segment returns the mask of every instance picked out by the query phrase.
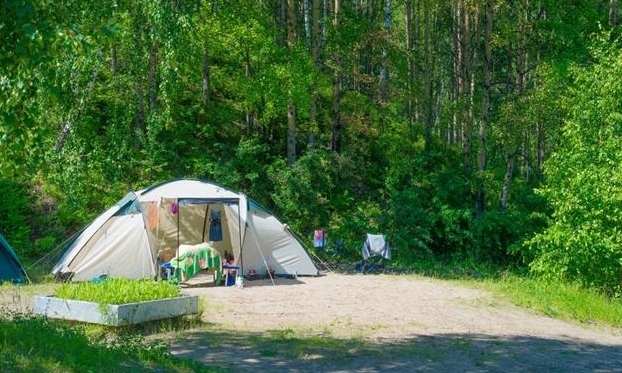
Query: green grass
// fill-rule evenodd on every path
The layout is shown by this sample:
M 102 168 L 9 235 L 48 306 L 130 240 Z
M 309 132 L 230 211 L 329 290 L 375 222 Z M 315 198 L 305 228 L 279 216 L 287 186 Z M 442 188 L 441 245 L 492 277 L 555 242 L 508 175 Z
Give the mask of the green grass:
M 587 289 L 575 284 L 547 281 L 541 279 L 525 277 L 514 275 L 507 275 L 496 278 L 480 281 L 481 286 L 492 291 L 499 296 L 519 306 L 527 308 L 558 319 L 575 321 L 583 323 L 606 325 L 618 328 L 622 327 L 622 302 L 618 299 L 609 298 L 593 289 Z
M 1 314 L 0 319 L 0 368 L 0 372 L 31 373 L 68 373 L 75 372 L 93 373 L 138 372 L 203 373 L 219 372 L 220 371 L 192 361 L 177 359 L 171 355 L 166 345 L 158 342 L 148 343 L 138 334 L 131 333 L 118 335 L 113 339 L 109 335 L 99 338 L 88 337 L 86 329 L 78 325 L 55 321 L 30 315 L 12 314 L 14 315 Z
M 484 263 L 478 263 L 466 260 L 447 263 L 431 262 L 414 269 L 414 272 L 431 277 L 458 282 L 465 285 L 490 291 L 497 297 L 508 301 L 514 304 L 557 319 L 582 323 L 622 328 L 622 298 L 611 298 L 596 290 L 583 287 L 572 283 L 549 281 L 534 277 L 520 270 L 509 271 Z
M 173 298 L 181 296 L 181 291 L 177 285 L 167 281 L 137 280 L 133 280 L 118 278 L 114 278 L 98 282 L 90 282 L 64 283 L 55 290 L 54 297 L 69 299 L 96 302 L 103 304 L 123 304 L 146 301 L 169 298 Z

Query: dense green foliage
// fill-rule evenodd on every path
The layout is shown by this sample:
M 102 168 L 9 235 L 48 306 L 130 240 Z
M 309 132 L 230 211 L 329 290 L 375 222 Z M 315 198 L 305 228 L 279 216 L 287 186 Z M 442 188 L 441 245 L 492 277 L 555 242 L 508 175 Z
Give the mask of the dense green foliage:
M 418 260 L 459 260 L 505 266 L 529 266 L 534 272 L 551 278 L 573 280 L 619 295 L 621 249 L 618 229 L 620 196 L 619 107 L 620 87 L 614 76 L 619 65 L 618 21 L 606 2 L 587 1 L 397 1 L 202 1 L 116 0 L 112 4 L 95 2 L 20 0 L 0 4 L 0 195 L 0 228 L 26 262 L 32 262 L 51 252 L 124 193 L 172 178 L 189 177 L 205 179 L 246 193 L 275 212 L 308 241 L 314 229 L 326 228 L 330 242 L 344 241 L 343 257 L 355 260 L 365 232 L 386 232 L 394 246 L 394 264 L 414 268 Z
M 535 236 L 529 243 L 535 260 L 530 263 L 533 270 L 549 277 L 578 281 L 583 284 L 607 289 L 618 297 L 622 294 L 622 177 L 622 83 L 616 74 L 622 67 L 622 53 L 617 42 L 611 43 L 605 39 L 597 42 L 592 51 L 593 64 L 575 68 L 572 75 L 575 83 L 568 94 L 566 105 L 568 113 L 561 135 L 558 149 L 548 161 L 546 171 L 546 182 L 541 191 L 553 208 L 549 226 L 544 232 Z
M 29 194 L 25 189 L 24 185 L 4 179 L 0 179 L 0 232 L 8 235 L 11 239 L 11 245 L 18 247 L 25 247 L 30 239 L 31 227 L 29 219 L 33 214 L 29 199 Z

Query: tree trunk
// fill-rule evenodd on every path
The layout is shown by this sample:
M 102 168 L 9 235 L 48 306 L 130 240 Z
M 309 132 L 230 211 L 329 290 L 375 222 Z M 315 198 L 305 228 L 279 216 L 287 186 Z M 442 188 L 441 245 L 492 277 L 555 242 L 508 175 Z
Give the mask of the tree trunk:
M 545 152 L 544 139 L 545 138 L 544 133 L 543 127 L 541 123 L 536 123 L 536 128 L 537 153 L 536 174 L 539 179 L 542 179 L 542 173 L 545 156 Z
M 157 70 L 158 60 L 159 44 L 157 40 L 155 40 L 152 45 L 149 56 L 149 64 L 148 87 L 148 109 L 151 113 L 155 108 L 157 96 Z
M 145 110 L 144 95 L 144 91 L 143 82 L 139 80 L 137 83 L 136 87 L 137 105 L 137 109 L 135 122 L 135 126 L 137 130 L 144 131 L 145 127 Z
M 296 106 L 291 96 L 288 103 L 287 118 L 288 123 L 287 132 L 287 163 L 289 166 L 293 166 L 296 160 Z M 287 47 L 291 54 L 295 43 L 295 23 L 294 0 L 287 0 Z
M 296 107 L 291 98 L 288 107 L 287 116 L 288 122 L 287 145 L 287 163 L 290 167 L 294 165 L 296 160 L 296 140 L 295 136 L 296 132 Z
M 246 107 L 245 112 L 246 127 L 249 132 L 252 132 L 254 125 L 254 116 L 253 111 L 250 107 Z M 244 55 L 245 63 L 244 68 L 245 66 L 245 75 L 247 78 L 252 76 L 252 68 L 250 60 L 250 53 L 247 48 Z
M 210 98 L 210 68 L 208 50 L 206 42 L 203 47 L 203 57 L 202 80 L 202 98 L 204 103 L 209 102 Z
M 469 80 L 468 74 L 470 73 L 470 30 L 469 15 L 462 2 L 456 2 L 454 6 L 454 16 L 456 25 L 455 38 L 455 54 L 454 66 L 456 85 L 454 92 L 455 97 L 454 100 L 457 104 L 454 115 L 455 129 L 459 130 L 462 149 L 464 169 L 467 174 L 472 173 L 472 165 L 471 158 L 472 154 L 471 131 L 472 126 L 471 119 L 468 113 L 470 110 L 467 106 L 467 102 L 468 92 L 467 87 Z
M 311 50 L 312 38 L 312 12 L 311 8 L 312 6 L 310 2 L 312 0 L 303 0 L 303 18 L 305 37 L 305 42 L 306 48 L 309 52 Z
M 145 114 L 144 79 L 139 70 L 134 72 L 135 77 L 136 107 L 136 114 L 134 122 L 135 132 L 140 134 L 145 132 Z M 134 42 L 136 57 L 135 57 L 139 62 L 136 63 L 137 66 L 142 66 L 142 54 L 144 51 L 145 38 L 144 33 L 145 28 L 147 27 L 146 22 L 143 18 L 142 9 L 140 3 L 135 3 L 135 17 L 134 24 L 135 28 L 134 33 Z M 135 144 L 138 148 L 140 145 L 140 136 L 134 136 Z
M 609 22 L 610 26 L 618 26 L 619 24 L 619 15 L 618 0 L 610 0 L 609 15 Z
M 413 7 L 412 0 L 407 0 L 405 6 L 405 23 L 406 49 L 407 71 L 407 99 L 406 108 L 409 133 L 411 140 L 414 136 L 414 120 L 413 116 L 414 110 L 414 82 L 415 74 L 413 42 Z
M 505 211 L 507 208 L 510 185 L 512 178 L 515 160 L 515 154 L 511 154 L 511 155 L 507 157 L 506 164 L 506 170 L 503 181 L 500 199 L 499 200 L 499 207 L 501 211 Z
M 61 131 L 57 137 L 57 140 L 55 146 L 55 151 L 59 152 L 63 149 L 65 144 L 71 133 L 74 124 L 79 121 L 84 111 L 86 105 L 90 100 L 94 86 L 99 74 L 99 70 L 95 69 L 92 73 L 87 85 L 82 93 L 82 97 L 78 97 L 78 93 L 74 99 L 78 104 L 74 115 L 69 114 L 69 116 L 62 126 Z
M 313 62 L 317 65 L 319 61 L 320 35 L 320 0 L 312 0 L 311 19 L 311 29 L 312 33 L 311 40 L 311 54 Z
M 461 36 L 462 29 L 459 3 L 456 1 L 452 3 L 452 16 L 453 20 L 452 25 L 452 42 L 453 48 L 452 75 L 453 75 L 451 91 L 451 98 L 454 105 L 452 112 L 451 124 L 448 125 L 448 133 L 450 134 L 448 140 L 450 144 L 457 142 L 463 147 L 463 163 L 466 170 L 466 165 L 464 157 L 464 147 L 462 143 L 462 136 L 459 115 L 460 110 L 459 105 L 461 97 L 461 88 L 462 84 L 461 79 L 462 49 Z
M 491 47 L 493 23 L 494 17 L 492 0 L 486 1 L 484 36 L 483 40 L 484 48 L 483 71 L 482 75 L 483 79 L 482 108 L 479 131 L 478 168 L 478 186 L 476 202 L 476 214 L 480 216 L 485 212 L 486 206 L 486 197 L 484 181 L 484 175 L 486 167 L 486 151 L 487 129 L 489 118 L 490 95 L 491 83 L 491 70 L 492 52 Z
M 312 61 L 318 72 L 320 70 L 319 61 L 320 26 L 320 15 L 319 11 L 320 7 L 320 0 L 312 0 L 311 8 L 311 36 L 310 45 Z M 309 133 L 309 148 L 316 148 L 316 135 L 318 131 L 317 118 L 317 107 L 318 103 L 317 84 L 314 80 L 311 88 L 312 92 L 309 113 L 310 130 Z
M 337 153 L 341 152 L 341 138 L 342 134 L 341 111 L 341 81 L 342 79 L 340 69 L 340 58 L 339 53 L 335 53 L 333 57 L 334 63 L 335 64 L 333 76 L 333 96 L 332 119 L 332 138 L 331 149 Z M 334 19 L 333 21 L 335 28 L 339 28 L 340 20 L 341 0 L 334 0 Z
M 525 181 L 529 182 L 531 178 L 531 172 L 532 174 L 530 159 L 531 159 L 530 155 L 531 149 L 531 136 L 530 127 L 524 129 L 523 143 L 522 150 L 521 158 L 522 160 L 521 165 L 521 169 L 523 177 Z
M 433 119 L 433 101 L 432 82 L 433 68 L 432 59 L 433 61 L 431 42 L 431 19 L 432 17 L 429 2 L 424 1 L 423 10 L 423 41 L 424 63 L 424 97 L 425 113 L 424 136 L 425 143 L 424 146 L 426 153 L 429 153 L 431 148 L 431 139 Z
M 388 35 L 390 31 L 392 24 L 392 17 L 391 0 L 385 0 L 384 13 L 384 26 L 386 35 L 383 43 L 381 64 L 382 64 L 380 75 L 380 98 L 382 102 L 385 102 L 387 98 L 387 87 L 389 76 L 389 72 L 387 64 L 387 54 L 386 45 L 389 44 Z
M 118 62 L 117 47 L 117 43 L 113 41 L 111 47 L 111 59 L 110 66 L 112 75 L 116 74 L 118 70 Z

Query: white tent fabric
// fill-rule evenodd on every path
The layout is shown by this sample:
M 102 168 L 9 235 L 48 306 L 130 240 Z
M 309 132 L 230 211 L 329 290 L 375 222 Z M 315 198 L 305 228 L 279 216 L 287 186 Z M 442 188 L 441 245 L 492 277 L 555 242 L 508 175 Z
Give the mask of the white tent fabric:
M 233 256 L 236 264 L 241 267 L 241 273 L 246 274 L 251 268 L 258 273 L 266 273 L 271 268 L 276 275 L 318 275 L 318 271 L 308 255 L 304 247 L 288 227 L 244 195 L 205 181 L 190 179 L 180 179 L 153 186 L 134 193 L 130 192 L 125 197 L 94 220 L 70 245 L 51 272 L 57 276 L 70 278 L 75 281 L 88 280 L 102 275 L 130 278 L 153 278 L 159 276 L 158 255 L 167 250 L 176 252 L 180 245 L 193 245 L 208 241 L 224 257 L 226 253 Z

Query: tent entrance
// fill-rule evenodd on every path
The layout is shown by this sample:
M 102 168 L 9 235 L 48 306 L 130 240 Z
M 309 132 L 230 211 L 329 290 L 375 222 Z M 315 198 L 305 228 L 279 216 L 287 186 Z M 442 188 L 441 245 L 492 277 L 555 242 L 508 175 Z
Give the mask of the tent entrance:
M 160 201 L 146 203 L 143 209 L 151 247 L 154 248 L 154 258 L 158 258 L 162 261 L 167 261 L 174 257 L 179 256 L 179 247 L 183 245 L 197 245 L 206 242 L 219 253 L 222 258 L 233 258 L 236 264 L 240 258 L 241 236 L 240 227 L 241 223 L 240 218 L 239 200 L 217 200 L 201 199 L 161 198 Z

